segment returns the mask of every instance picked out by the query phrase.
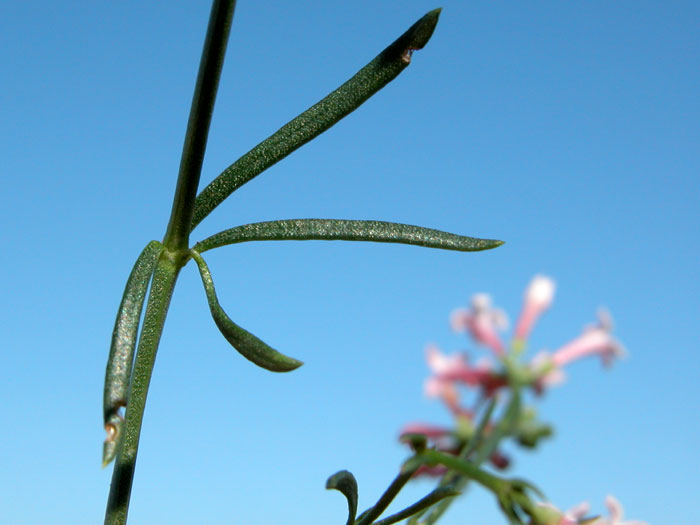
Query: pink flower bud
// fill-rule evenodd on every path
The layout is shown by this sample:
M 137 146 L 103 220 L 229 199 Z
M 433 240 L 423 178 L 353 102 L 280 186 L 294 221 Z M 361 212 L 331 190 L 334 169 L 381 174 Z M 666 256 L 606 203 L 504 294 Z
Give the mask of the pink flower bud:
M 472 297 L 470 309 L 461 309 L 454 311 L 451 317 L 451 325 L 453 330 L 457 332 L 468 332 L 475 341 L 491 349 L 499 356 L 504 353 L 504 346 L 497 331 L 507 329 L 508 322 L 505 313 L 501 310 L 492 307 L 490 295 L 485 294 L 477 294 Z
M 593 525 L 649 525 L 645 522 L 634 520 L 627 520 L 623 521 L 623 508 L 619 501 L 613 495 L 608 495 L 606 498 L 605 503 L 608 509 L 610 516 L 609 518 L 601 518 L 595 521 Z
M 536 275 L 530 283 L 525 293 L 523 308 L 519 319 L 517 323 L 514 336 L 516 340 L 525 341 L 529 336 L 535 323 L 539 317 L 551 304 L 554 296 L 555 288 L 555 284 L 553 280 L 547 277 L 540 275 Z

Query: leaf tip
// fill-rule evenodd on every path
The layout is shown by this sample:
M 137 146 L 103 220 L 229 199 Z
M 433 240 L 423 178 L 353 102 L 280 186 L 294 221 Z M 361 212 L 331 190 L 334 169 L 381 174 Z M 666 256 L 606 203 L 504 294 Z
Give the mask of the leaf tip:
M 305 363 L 301 361 L 290 357 L 287 357 L 280 365 L 278 372 L 289 372 L 295 370 L 300 367 Z
M 442 8 L 438 8 L 429 12 L 414 24 L 409 30 L 410 37 L 409 42 L 409 46 L 415 49 L 422 49 L 427 44 L 433 33 L 437 24 Z
M 393 46 L 398 46 L 402 62 L 406 65 L 410 64 L 411 58 L 413 51 L 421 49 L 425 46 L 430 39 L 434 31 L 438 21 L 441 10 L 440 7 L 429 12 L 415 23 L 389 48 L 397 49 Z

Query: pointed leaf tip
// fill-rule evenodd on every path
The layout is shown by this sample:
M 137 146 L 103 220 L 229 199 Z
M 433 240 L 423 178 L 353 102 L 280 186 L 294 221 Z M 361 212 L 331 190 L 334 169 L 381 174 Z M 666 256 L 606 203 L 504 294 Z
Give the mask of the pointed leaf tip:
M 427 44 L 433 33 L 438 22 L 442 8 L 438 8 L 429 12 L 418 21 L 409 30 L 412 36 L 410 43 L 414 49 L 422 49 Z
M 326 489 L 332 489 L 340 491 L 346 498 L 348 503 L 348 519 L 347 524 L 352 525 L 355 521 L 355 517 L 357 512 L 358 494 L 358 488 L 356 480 L 352 473 L 346 470 L 342 470 L 329 477 L 326 483 Z

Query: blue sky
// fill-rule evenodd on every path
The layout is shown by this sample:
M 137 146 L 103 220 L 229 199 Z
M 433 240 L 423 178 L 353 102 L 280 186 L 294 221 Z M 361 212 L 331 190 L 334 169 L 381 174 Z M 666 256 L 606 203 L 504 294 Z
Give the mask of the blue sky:
M 698 358 L 700 143 L 698 3 L 689 1 L 446 2 L 433 39 L 400 77 L 338 125 L 238 191 L 195 230 L 193 242 L 232 225 L 279 218 L 318 217 L 392 220 L 507 241 L 493 252 L 468 254 L 372 244 L 328 243 L 262 243 L 223 248 L 207 256 L 222 303 L 234 320 L 306 365 L 283 377 L 257 369 L 229 348 L 211 321 L 195 267 L 183 270 L 165 330 L 148 401 L 129 523 L 343 523 L 346 502 L 323 489 L 327 475 L 347 467 L 359 480 L 361 508 L 371 504 L 389 482 L 406 453 L 396 442 L 397 431 L 407 421 L 450 423 L 444 407 L 422 396 L 425 345 L 433 341 L 446 351 L 480 351 L 448 329 L 448 314 L 476 292 L 487 292 L 515 318 L 526 282 L 537 272 L 552 276 L 558 283 L 556 302 L 532 335 L 532 349 L 553 349 L 576 336 L 601 304 L 610 308 L 630 358 L 605 371 L 593 360 L 571 366 L 568 382 L 541 400 L 541 418 L 556 423 L 557 435 L 534 454 L 516 451 L 512 474 L 529 476 L 562 508 L 587 499 L 601 512 L 606 493 L 618 495 L 631 517 L 658 523 L 687 523 L 698 479 Z M 164 234 L 208 12 L 207 3 L 7 3 L 0 5 L 1 128 L 0 137 L 5 203 L 0 209 L 1 235 L 6 250 L 0 282 L 6 298 L 0 307 L 3 323 L 0 505 L 7 524 L 93 524 L 102 519 L 112 469 L 101 470 L 101 389 L 113 320 L 127 274 L 143 245 Z M 238 4 L 202 176 L 204 184 L 266 136 L 344 81 L 436 4 L 420 0 Z M 490 496 L 476 488 L 443 519 L 444 524 L 503 524 Z M 431 489 L 419 481 L 397 503 L 410 503 Z

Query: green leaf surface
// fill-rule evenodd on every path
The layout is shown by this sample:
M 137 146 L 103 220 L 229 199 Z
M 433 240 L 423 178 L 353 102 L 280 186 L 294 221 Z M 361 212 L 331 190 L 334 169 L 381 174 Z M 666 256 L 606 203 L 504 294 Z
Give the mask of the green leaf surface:
M 348 516 L 347 525 L 353 525 L 357 511 L 358 497 L 358 488 L 356 480 L 352 473 L 346 470 L 341 470 L 328 478 L 326 485 L 326 489 L 332 489 L 340 491 L 347 498 L 348 508 Z
M 103 397 L 104 424 L 108 435 L 103 446 L 102 466 L 106 466 L 114 459 L 121 434 L 123 419 L 118 410 L 126 406 L 130 379 L 141 315 L 148 287 L 159 256 L 163 249 L 162 243 L 153 240 L 146 246 L 137 259 L 127 280 L 115 323 L 106 370 Z
M 438 20 L 440 8 L 428 13 L 419 20 L 400 37 L 351 78 L 316 104 L 286 124 L 276 132 L 232 164 L 217 177 L 197 196 L 191 228 L 193 229 L 217 206 L 237 189 L 306 143 L 322 133 L 353 111 L 397 76 L 410 64 L 412 51 L 423 48 L 431 37 Z
M 302 362 L 282 354 L 268 345 L 258 338 L 233 322 L 219 304 L 211 274 L 203 258 L 195 251 L 191 249 L 190 254 L 197 264 L 204 286 L 212 316 L 217 326 L 228 342 L 244 357 L 259 366 L 273 372 L 287 372 L 295 369 L 302 365 Z
M 461 251 L 479 251 L 494 248 L 501 245 L 502 241 L 476 238 L 458 235 L 438 230 L 403 224 L 382 221 L 329 219 L 289 219 L 248 224 L 222 231 L 196 244 L 194 248 L 199 253 L 222 246 L 244 242 L 253 241 L 308 240 L 327 240 L 362 241 L 406 244 L 432 248 Z

